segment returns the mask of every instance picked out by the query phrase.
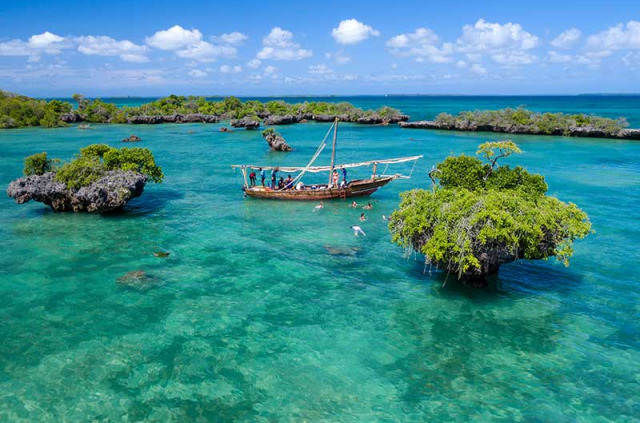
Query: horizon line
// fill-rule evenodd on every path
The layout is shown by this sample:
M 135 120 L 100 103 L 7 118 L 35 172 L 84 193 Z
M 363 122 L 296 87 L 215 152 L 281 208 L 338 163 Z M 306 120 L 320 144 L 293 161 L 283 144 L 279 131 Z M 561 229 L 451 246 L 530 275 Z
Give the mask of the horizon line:
M 265 98 L 275 98 L 286 97 L 290 98 L 301 97 L 316 97 L 320 98 L 343 97 L 568 97 L 591 96 L 640 96 L 640 92 L 630 92 L 628 93 L 586 93 L 570 94 L 566 93 L 524 94 L 428 94 L 424 93 L 406 94 L 391 93 L 381 94 L 285 94 L 261 95 L 207 94 L 176 94 L 174 93 L 162 95 L 88 95 L 87 98 L 103 98 L 124 99 L 147 98 L 160 98 L 167 97 L 171 95 L 200 97 L 211 98 L 224 98 L 228 97 L 247 98 L 252 98 L 256 97 Z M 59 98 L 72 99 L 71 95 L 69 96 L 49 96 L 35 97 L 33 98 L 48 99 Z

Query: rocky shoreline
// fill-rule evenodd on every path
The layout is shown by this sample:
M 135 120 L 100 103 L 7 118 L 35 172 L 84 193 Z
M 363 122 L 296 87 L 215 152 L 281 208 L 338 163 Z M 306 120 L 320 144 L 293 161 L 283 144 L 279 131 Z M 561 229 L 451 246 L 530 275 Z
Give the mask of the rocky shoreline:
M 261 121 L 256 120 L 245 117 L 241 119 L 231 119 L 227 116 L 210 115 L 197 113 L 193 114 L 151 115 L 143 115 L 129 116 L 126 123 L 133 124 L 194 123 L 216 123 L 230 119 L 231 126 L 249 129 L 255 129 L 262 125 L 266 126 L 285 125 L 299 123 L 303 123 L 308 121 L 325 122 L 333 122 L 336 118 L 342 122 L 354 123 L 371 125 L 392 124 L 409 121 L 409 115 L 398 115 L 387 118 L 379 116 L 351 116 L 344 114 L 321 114 L 279 115 L 261 114 Z M 60 120 L 65 123 L 80 123 L 85 122 L 86 117 L 76 111 L 61 115 Z
M 99 213 L 103 213 L 123 207 L 128 201 L 141 195 L 148 179 L 145 175 L 129 171 L 114 170 L 106 173 L 104 177 L 89 185 L 76 190 L 68 189 L 64 183 L 55 181 L 55 172 L 49 172 L 42 175 L 34 175 L 16 179 L 9 184 L 7 194 L 19 204 L 25 203 L 31 200 L 44 203 L 56 211 L 65 211 Z
M 489 132 L 528 135 L 544 135 L 601 138 L 627 139 L 632 140 L 640 140 L 640 129 L 623 129 L 615 134 L 611 134 L 597 128 L 587 126 L 579 127 L 572 127 L 567 130 L 558 128 L 550 133 L 532 130 L 530 127 L 515 125 L 508 128 L 491 125 L 479 125 L 472 122 L 467 122 L 451 124 L 444 124 L 433 121 L 404 121 L 398 123 L 402 128 L 419 129 L 444 130 L 471 132 Z

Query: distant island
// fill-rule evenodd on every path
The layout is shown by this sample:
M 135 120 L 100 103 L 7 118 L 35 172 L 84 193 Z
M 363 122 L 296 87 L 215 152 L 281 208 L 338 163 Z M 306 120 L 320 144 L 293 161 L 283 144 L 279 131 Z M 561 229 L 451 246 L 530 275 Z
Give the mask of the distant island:
M 455 116 L 447 113 L 441 113 L 432 121 L 399 122 L 401 127 L 410 128 L 467 131 L 478 131 L 517 134 L 569 136 L 581 137 L 634 139 L 640 139 L 640 129 L 627 129 L 628 123 L 625 118 L 612 119 L 603 117 L 581 114 L 547 113 L 536 112 L 521 107 L 483 111 L 464 111 Z
M 227 97 L 219 101 L 208 101 L 203 97 L 171 95 L 136 107 L 127 106 L 119 108 L 114 104 L 105 102 L 99 99 L 88 99 L 79 94 L 72 95 L 77 104 L 75 108 L 71 103 L 59 100 L 41 100 L 6 92 L 0 90 L 0 128 L 15 128 L 31 126 L 58 127 L 74 123 L 158 124 L 163 123 L 214 123 L 224 120 L 230 120 L 232 126 L 254 129 L 261 125 L 281 125 L 309 121 L 327 122 L 337 120 L 362 124 L 388 124 L 409 120 L 408 116 L 395 109 L 386 106 L 375 110 L 364 110 L 349 103 L 316 102 L 288 103 L 281 100 L 275 100 L 264 103 L 256 100 L 242 101 L 236 97 Z

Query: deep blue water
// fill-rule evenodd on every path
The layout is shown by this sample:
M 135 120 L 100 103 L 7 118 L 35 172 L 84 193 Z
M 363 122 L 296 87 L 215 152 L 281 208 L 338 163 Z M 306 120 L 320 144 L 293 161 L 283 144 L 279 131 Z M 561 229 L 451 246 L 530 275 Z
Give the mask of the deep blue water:
M 0 186 L 20 175 L 23 156 L 46 150 L 53 157 L 69 158 L 81 147 L 99 141 L 120 147 L 122 138 L 134 133 L 143 139 L 139 145 L 152 149 L 167 178 L 161 185 L 148 185 L 143 196 L 131 202 L 124 212 L 104 216 L 54 213 L 40 204 L 18 205 L 5 196 L 0 204 L 0 422 L 115 421 L 201 421 L 454 422 L 636 422 L 640 415 L 640 298 L 636 268 L 640 260 L 640 142 L 512 135 L 525 153 L 508 161 L 545 175 L 552 195 L 578 204 L 589 214 L 596 233 L 575 244 L 575 254 L 568 269 L 553 260 L 505 265 L 487 290 L 468 289 L 437 271 L 423 273 L 424 263 L 393 245 L 382 216 L 391 214 L 402 191 L 428 185 L 427 170 L 450 154 L 473 154 L 481 141 L 505 139 L 502 135 L 429 131 L 345 124 L 340 127 L 338 162 L 422 154 L 411 180 L 397 180 L 370 197 L 374 207 L 362 225 L 368 237 L 354 237 L 350 228 L 363 210 L 353 210 L 343 201 L 329 202 L 321 212 L 313 212 L 313 204 L 267 202 L 241 198 L 241 174 L 232 172 L 231 163 L 305 164 L 328 129 L 326 124 L 309 123 L 277 128 L 296 150 L 286 154 L 270 153 L 258 130 L 219 133 L 219 125 L 96 125 L 84 132 L 75 128 L 0 131 Z M 537 110 L 572 111 L 627 117 L 638 128 L 640 113 L 637 97 L 395 97 L 389 98 L 351 97 L 347 99 L 362 107 L 395 106 L 417 118 L 430 118 L 439 112 L 524 104 Z M 139 285 L 120 285 L 117 278 L 136 270 L 144 270 L 150 279 Z M 171 252 L 168 258 L 153 257 L 158 249 Z M 408 173 L 411 167 L 400 165 L 390 170 Z M 353 177 L 368 175 L 369 169 L 351 172 Z

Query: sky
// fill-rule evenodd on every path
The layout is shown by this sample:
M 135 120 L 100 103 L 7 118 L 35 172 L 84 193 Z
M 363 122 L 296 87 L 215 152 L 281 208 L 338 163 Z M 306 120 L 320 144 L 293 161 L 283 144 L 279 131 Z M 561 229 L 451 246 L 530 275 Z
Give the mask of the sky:
M 119 1 L 64 1 L 0 0 L 0 89 L 38 97 L 69 96 L 76 92 L 91 96 L 157 96 L 170 94 L 264 96 L 295 95 L 430 94 L 482 95 L 614 93 L 640 93 L 640 1 L 455 1 L 279 1 Z

